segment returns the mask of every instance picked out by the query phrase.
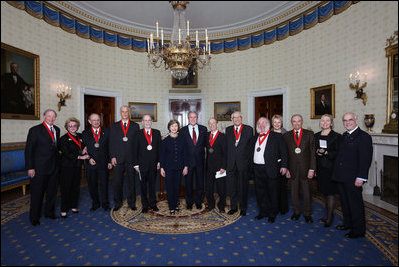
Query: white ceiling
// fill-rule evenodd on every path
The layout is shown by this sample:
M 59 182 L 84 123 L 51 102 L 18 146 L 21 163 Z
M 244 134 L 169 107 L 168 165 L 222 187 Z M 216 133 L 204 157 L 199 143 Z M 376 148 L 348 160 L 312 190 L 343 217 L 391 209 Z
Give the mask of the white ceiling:
M 207 28 L 209 32 L 224 32 L 257 24 L 266 20 L 280 16 L 289 12 L 290 16 L 303 11 L 299 6 L 305 6 L 306 9 L 314 5 L 317 1 L 311 3 L 304 1 L 190 1 L 186 10 L 186 17 L 190 22 L 190 29 L 195 30 L 202 30 Z M 111 23 L 118 25 L 145 31 L 154 31 L 156 22 L 167 31 L 171 31 L 173 24 L 173 9 L 169 1 L 63 1 L 70 6 L 69 11 L 76 10 Z M 56 1 L 51 1 L 54 4 L 61 2 Z

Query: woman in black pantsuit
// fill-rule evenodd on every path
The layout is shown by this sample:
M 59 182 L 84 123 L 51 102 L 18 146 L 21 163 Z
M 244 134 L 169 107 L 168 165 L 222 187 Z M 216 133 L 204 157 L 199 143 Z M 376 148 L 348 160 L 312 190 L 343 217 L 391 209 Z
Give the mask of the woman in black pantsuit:
M 280 181 L 279 188 L 280 188 L 279 195 L 278 207 L 279 213 L 283 215 L 289 211 L 287 193 L 287 180 L 285 176 L 284 175 L 280 175 L 279 183 Z M 287 132 L 285 128 L 282 127 L 282 121 L 283 119 L 281 115 L 275 114 L 272 118 L 271 123 L 272 121 L 272 127 L 271 131 L 278 133 L 284 134 Z
M 176 120 L 171 120 L 168 124 L 168 129 L 171 134 L 162 141 L 161 150 L 160 160 L 161 170 L 161 175 L 165 178 L 167 193 L 168 202 L 171 215 L 174 215 L 176 210 L 178 211 L 177 204 L 179 200 L 179 193 L 181 178 L 188 173 L 187 153 L 186 144 L 184 137 L 178 134 L 179 126 L 179 122 Z
M 80 190 L 81 168 L 84 160 L 89 158 L 84 142 L 83 144 L 82 134 L 76 132 L 79 128 L 80 124 L 79 120 L 75 118 L 68 118 L 65 123 L 65 127 L 68 132 L 60 138 L 60 149 L 62 153 L 61 162 L 60 188 L 61 190 L 61 217 L 65 219 L 70 208 L 75 213 L 79 213 L 78 206 L 78 202 Z
M 331 177 L 333 170 L 334 162 L 338 152 L 341 135 L 332 130 L 333 126 L 333 116 L 326 114 L 320 118 L 320 126 L 322 131 L 315 134 L 316 157 L 317 163 L 316 175 L 318 183 L 318 189 L 325 197 L 325 215 L 319 220 L 324 223 L 324 227 L 329 227 L 333 221 L 333 216 L 335 205 L 335 194 L 338 194 L 338 190 L 336 182 L 332 181 Z

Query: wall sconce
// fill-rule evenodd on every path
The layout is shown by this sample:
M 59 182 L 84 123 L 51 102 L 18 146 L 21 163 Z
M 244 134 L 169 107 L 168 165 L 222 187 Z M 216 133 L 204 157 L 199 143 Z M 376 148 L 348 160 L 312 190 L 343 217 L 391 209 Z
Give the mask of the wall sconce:
M 57 97 L 59 98 L 58 107 L 58 111 L 62 110 L 61 109 L 61 106 L 66 106 L 65 104 L 65 100 L 69 98 L 71 98 L 71 87 L 69 87 L 63 84 L 62 84 L 57 87 Z
M 360 74 L 358 70 L 355 75 L 351 73 L 349 77 L 349 85 L 350 89 L 354 89 L 356 93 L 355 99 L 361 99 L 363 100 L 363 104 L 366 105 L 367 100 L 367 96 L 365 92 L 363 90 L 367 85 L 367 73 Z

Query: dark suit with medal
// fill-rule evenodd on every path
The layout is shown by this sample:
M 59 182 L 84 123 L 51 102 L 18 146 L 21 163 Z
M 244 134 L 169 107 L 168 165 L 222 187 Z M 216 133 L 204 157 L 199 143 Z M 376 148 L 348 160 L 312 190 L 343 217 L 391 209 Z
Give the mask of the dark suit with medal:
M 128 179 L 128 194 L 127 199 L 129 207 L 136 210 L 136 206 L 135 204 L 136 200 L 135 177 L 134 162 L 138 161 L 135 158 L 137 154 L 136 142 L 137 135 L 139 128 L 138 124 L 132 121 L 130 123 L 125 129 L 127 129 L 126 136 L 120 120 L 112 125 L 110 131 L 109 150 L 111 159 L 116 157 L 117 164 L 114 168 L 114 177 L 113 182 L 115 207 L 120 207 L 123 203 L 123 182 L 124 172 L 127 171 Z
M 161 142 L 161 135 L 160 131 L 155 129 L 151 129 L 150 135 L 145 134 L 145 129 L 141 129 L 138 133 L 137 142 L 137 162 L 133 165 L 139 165 L 141 179 L 140 183 L 141 187 L 141 198 L 143 209 L 148 209 L 148 206 L 152 208 L 156 207 L 156 187 L 155 187 L 157 171 L 157 165 L 160 160 L 159 158 L 160 154 Z M 148 198 L 147 195 L 147 187 L 148 189 Z M 150 143 L 147 141 L 150 140 Z
M 66 212 L 72 208 L 77 208 L 78 204 L 80 189 L 80 184 L 83 160 L 77 158 L 82 155 L 82 150 L 85 146 L 85 145 L 82 139 L 82 134 L 78 133 L 77 132 L 77 136 L 71 136 L 78 142 L 80 141 L 81 147 L 78 146 L 70 136 L 67 133 L 60 138 L 59 143 L 60 151 L 62 152 L 60 174 L 61 205 L 61 212 Z
M 207 181 L 207 187 L 206 192 L 208 205 L 209 209 L 213 209 L 215 207 L 214 190 L 215 181 L 218 195 L 219 193 L 219 200 L 218 207 L 220 211 L 224 212 L 225 207 L 226 203 L 226 177 L 222 177 L 217 179 L 215 178 L 216 172 L 222 169 L 227 170 L 227 155 L 226 138 L 224 134 L 219 131 L 215 134 L 214 141 L 211 147 L 211 139 L 207 138 L 206 147 L 207 155 L 206 159 Z M 208 132 L 208 137 L 212 134 Z
M 364 205 L 362 195 L 362 187 L 357 187 L 354 185 L 356 178 L 362 178 L 367 180 L 373 152 L 372 139 L 370 135 L 359 128 L 357 128 L 350 134 L 347 132 L 343 134 L 343 137 L 338 150 L 338 154 L 335 160 L 334 171 L 331 179 L 338 182 L 338 188 L 343 212 L 344 226 L 351 229 L 352 232 L 356 235 L 364 235 L 366 229 L 365 222 L 365 218 Z
M 57 143 L 60 138 L 60 130 L 57 126 L 53 125 L 55 132 L 55 140 L 53 140 L 47 128 L 43 123 L 30 128 L 27 138 L 25 152 L 25 166 L 27 170 L 31 169 L 35 169 L 35 176 L 30 181 L 31 196 L 30 211 L 30 221 L 39 221 L 41 214 L 41 210 L 44 194 L 46 192 L 45 213 L 45 217 L 50 217 L 55 216 L 55 204 L 57 192 L 57 185 L 59 165 L 59 156 Z
M 190 134 L 190 131 L 188 127 L 192 127 L 190 124 L 182 128 L 179 132 L 180 135 L 182 135 L 187 144 L 188 164 L 188 173 L 185 177 L 186 201 L 188 209 L 189 208 L 195 203 L 197 207 L 201 207 L 202 205 L 204 190 L 204 168 L 205 148 L 205 144 L 207 136 L 207 129 L 205 126 L 197 124 L 198 128 L 198 132 L 196 132 L 197 140 L 195 145 L 193 139 Z M 195 184 L 196 196 L 194 201 L 193 194 L 193 184 L 194 174 L 196 178 Z
M 110 163 L 109 152 L 109 129 L 101 127 L 98 130 L 96 138 L 95 136 L 95 132 L 91 126 L 90 128 L 82 132 L 84 142 L 87 147 L 87 151 L 91 159 L 95 161 L 96 165 L 90 165 L 89 160 L 85 160 L 86 176 L 89 190 L 92 202 L 92 210 L 95 210 L 101 206 L 106 210 L 109 208 L 108 187 L 109 182 L 108 179 L 109 172 L 108 171 L 108 164 Z M 98 135 L 98 143 L 96 139 Z
M 280 188 L 280 183 L 279 179 L 285 179 L 285 177 L 281 177 L 280 172 L 280 168 L 288 168 L 288 155 L 287 148 L 282 135 L 280 133 L 270 132 L 265 138 L 265 136 L 259 137 L 259 133 L 252 138 L 251 142 L 253 165 L 255 177 L 255 192 L 260 216 L 267 217 L 274 219 L 279 211 L 278 209 Z M 263 153 L 261 160 L 256 153 Z M 265 143 L 262 151 L 262 143 L 264 137 Z
M 227 183 L 231 183 L 231 211 L 237 211 L 237 204 L 240 203 L 240 207 L 241 213 L 246 213 L 248 196 L 248 186 L 249 172 L 251 161 L 251 149 L 250 142 L 253 136 L 253 128 L 250 126 L 242 124 L 242 128 L 238 142 L 236 142 L 235 125 L 226 128 L 227 157 L 227 164 L 228 178 Z
M 311 130 L 301 129 L 302 135 L 299 133 L 299 137 L 300 143 L 298 148 L 293 131 L 289 131 L 283 135 L 288 150 L 289 160 L 289 169 L 291 176 L 291 196 L 294 213 L 299 216 L 301 212 L 299 196 L 299 191 L 302 190 L 303 200 L 303 216 L 311 216 L 312 211 L 311 184 L 311 180 L 307 177 L 309 169 L 316 170 L 316 163 L 314 139 L 314 134 Z

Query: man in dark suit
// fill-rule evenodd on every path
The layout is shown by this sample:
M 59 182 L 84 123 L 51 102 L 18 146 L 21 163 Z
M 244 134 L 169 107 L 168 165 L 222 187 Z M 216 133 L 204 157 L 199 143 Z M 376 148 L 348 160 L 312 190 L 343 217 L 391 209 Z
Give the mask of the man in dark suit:
M 251 151 L 250 142 L 253 135 L 253 128 L 250 126 L 242 124 L 242 116 L 240 112 L 237 111 L 231 114 L 231 118 L 233 122 L 233 125 L 226 128 L 227 156 L 228 183 L 231 183 L 231 190 L 232 190 L 230 198 L 231 202 L 231 208 L 228 214 L 232 215 L 238 211 L 238 203 L 240 206 L 240 215 L 245 217 L 246 213 L 248 196 L 248 183 L 251 158 Z
M 201 209 L 202 205 L 204 190 L 204 165 L 205 147 L 205 143 L 207 135 L 207 129 L 205 126 L 197 124 L 198 120 L 198 114 L 194 111 L 190 111 L 188 114 L 189 124 L 181 129 L 179 132 L 183 135 L 187 145 L 188 163 L 188 173 L 185 177 L 186 201 L 187 209 L 191 210 L 194 201 L 197 209 Z M 194 175 L 195 177 L 195 183 L 196 195 L 194 200 L 193 193 Z
M 335 162 L 332 180 L 337 181 L 343 213 L 344 223 L 335 227 L 340 230 L 351 230 L 344 236 L 351 238 L 364 237 L 366 229 L 364 205 L 362 195 L 362 185 L 367 181 L 373 153 L 372 140 L 369 134 L 359 128 L 357 118 L 354 113 L 345 113 L 343 116 L 343 125 L 347 130 L 343 135 L 343 139 L 340 145 Z
M 315 115 L 319 115 L 330 114 L 331 116 L 331 110 L 330 106 L 327 102 L 327 100 L 325 94 L 323 93 L 320 98 L 320 102 L 316 104 L 316 105 Z
M 225 135 L 218 130 L 218 124 L 217 119 L 211 118 L 208 123 L 209 127 L 211 131 L 208 134 L 209 138 L 207 138 L 206 145 L 207 156 L 206 162 L 207 176 L 207 187 L 206 192 L 208 205 L 207 210 L 210 211 L 215 208 L 214 187 L 216 182 L 217 193 L 220 195 L 219 196 L 218 208 L 221 213 L 225 213 L 226 197 L 226 177 L 222 177 L 216 178 L 216 172 L 220 172 L 221 175 L 226 173 L 227 165 L 227 153 L 226 140 Z
M 89 190 L 92 201 L 92 205 L 89 211 L 95 211 L 101 206 L 106 211 L 110 210 L 108 195 L 108 169 L 112 169 L 109 156 L 109 129 L 100 126 L 100 115 L 94 113 L 89 116 L 88 122 L 91 126 L 90 128 L 83 131 L 83 140 L 87 147 L 87 151 L 91 159 L 85 161 L 86 175 Z
M 279 211 L 278 208 L 280 181 L 281 175 L 285 175 L 288 167 L 288 155 L 285 143 L 281 134 L 270 131 L 270 121 L 264 117 L 260 117 L 257 123 L 257 134 L 253 137 L 251 142 L 253 165 L 255 177 L 255 189 L 256 197 L 259 209 L 259 213 L 255 218 L 258 220 L 268 216 L 268 222 L 273 223 Z
M 136 210 L 135 172 L 133 163 L 137 161 L 135 158 L 137 154 L 136 146 L 137 142 L 136 140 L 139 129 L 138 124 L 130 120 L 130 108 L 126 105 L 124 105 L 120 108 L 121 120 L 115 123 L 111 126 L 110 133 L 109 149 L 111 162 L 114 168 L 114 179 L 113 183 L 114 191 L 114 211 L 119 210 L 123 203 L 123 184 L 124 172 L 126 171 L 128 177 L 127 194 L 127 199 L 128 205 L 132 210 Z
M 141 189 L 142 212 L 147 214 L 149 206 L 154 212 L 159 210 L 156 205 L 156 189 L 155 185 L 157 172 L 160 168 L 160 160 L 161 134 L 159 130 L 151 128 L 152 124 L 152 120 L 151 116 L 147 114 L 142 119 L 143 129 L 138 132 L 137 143 L 137 161 L 134 165 L 137 172 L 139 173 Z M 147 197 L 147 187 L 148 189 L 148 197 Z
M 296 114 L 291 117 L 291 122 L 294 129 L 284 134 L 284 139 L 287 146 L 289 157 L 289 169 L 287 172 L 286 177 L 291 180 L 291 195 L 294 212 L 290 219 L 295 221 L 299 219 L 301 211 L 299 195 L 300 189 L 302 190 L 303 200 L 303 214 L 307 223 L 313 223 L 312 214 L 311 180 L 314 176 L 314 171 L 316 167 L 315 149 L 314 140 L 314 132 L 302 128 L 303 123 L 303 119 L 300 114 Z
M 27 114 L 29 110 L 25 107 L 24 96 L 23 92 L 29 89 L 29 86 L 24 80 L 18 73 L 18 67 L 17 63 L 12 62 L 10 65 L 10 73 L 6 73 L 2 75 L 1 90 L 1 113 Z
M 57 143 L 60 138 L 60 129 L 53 124 L 57 115 L 55 111 L 51 109 L 47 109 L 44 113 L 44 122 L 31 128 L 30 129 L 27 138 L 25 152 L 25 166 L 28 171 L 28 176 L 31 178 L 30 183 L 31 192 L 30 215 L 29 214 L 30 221 L 34 226 L 40 224 L 41 211 L 44 194 L 46 192 L 45 213 L 45 217 L 53 219 L 59 218 L 55 214 L 55 204 L 57 192 L 57 180 L 59 160 L 58 147 Z

